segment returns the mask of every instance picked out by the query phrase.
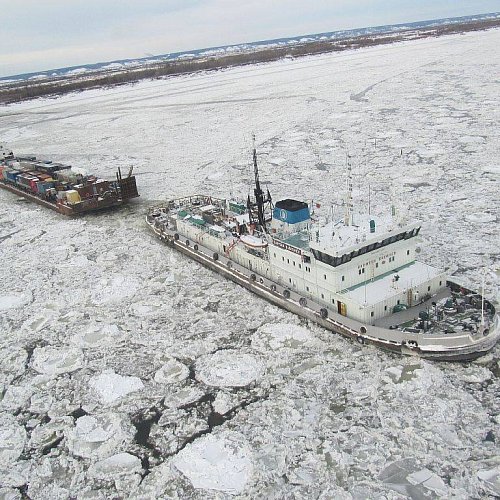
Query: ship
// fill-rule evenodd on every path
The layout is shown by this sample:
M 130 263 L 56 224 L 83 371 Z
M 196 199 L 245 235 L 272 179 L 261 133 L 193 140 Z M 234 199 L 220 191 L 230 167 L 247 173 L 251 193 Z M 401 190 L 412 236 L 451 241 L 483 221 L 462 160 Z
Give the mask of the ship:
M 483 355 L 494 347 L 500 336 L 499 316 L 492 302 L 485 298 L 484 285 L 482 293 L 472 290 L 442 270 L 417 260 L 417 239 L 422 225 L 417 222 L 407 223 L 396 217 L 392 208 L 387 217 L 353 213 L 352 192 L 352 174 L 349 166 L 346 197 L 340 217 L 319 218 L 315 216 L 313 206 L 300 200 L 284 199 L 273 203 L 269 190 L 263 191 L 260 183 L 255 142 L 253 153 L 254 193 L 243 200 L 224 199 L 204 194 L 174 199 L 150 208 L 146 218 L 147 225 L 162 242 L 274 304 L 361 344 L 371 344 L 390 351 L 436 361 L 470 361 Z
M 122 205 L 131 199 L 139 196 L 135 178 L 132 167 L 126 176 L 122 176 L 121 169 L 117 171 L 116 178 L 111 181 L 92 175 L 66 164 L 45 160 L 38 159 L 34 156 L 17 156 L 7 147 L 0 145 L 0 187 L 45 207 L 51 209 L 68 216 L 76 216 L 91 212 L 114 208 Z

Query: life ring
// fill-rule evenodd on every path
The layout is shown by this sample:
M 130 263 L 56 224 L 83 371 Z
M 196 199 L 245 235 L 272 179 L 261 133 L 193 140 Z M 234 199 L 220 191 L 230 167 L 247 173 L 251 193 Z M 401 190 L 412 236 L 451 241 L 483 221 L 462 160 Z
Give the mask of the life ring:
M 303 307 L 305 307 L 307 304 L 307 300 L 303 297 L 302 296 L 299 300 L 299 304 Z
M 179 240 L 179 234 L 177 233 L 174 234 L 174 239 L 175 241 Z
M 270 287 L 273 292 L 277 291 L 276 290 L 276 285 L 272 284 L 274 285 L 270 285 L 272 286 Z
M 263 284 L 264 282 L 263 278 L 259 278 L 259 283 Z
M 321 308 L 320 310 L 320 314 L 321 318 L 326 319 L 328 316 L 328 312 L 326 308 Z
M 217 261 L 219 256 L 218 257 L 218 253 L 214 252 L 213 255 L 213 260 L 216 261 Z
M 196 243 L 193 247 L 194 250 L 197 251 L 198 251 L 198 246 Z
M 283 296 L 286 298 L 289 298 L 290 296 L 290 291 L 287 289 L 286 288 L 283 292 Z
M 190 246 L 190 242 L 187 238 L 185 244 L 187 245 L 185 246 Z
M 251 274 L 250 277 L 250 278 L 252 281 L 256 281 L 256 276 L 255 274 Z

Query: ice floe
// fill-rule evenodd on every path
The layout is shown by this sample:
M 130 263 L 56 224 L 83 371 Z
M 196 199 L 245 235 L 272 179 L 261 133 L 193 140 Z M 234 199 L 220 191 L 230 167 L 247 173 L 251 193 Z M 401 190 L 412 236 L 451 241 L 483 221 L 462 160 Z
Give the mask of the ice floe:
M 426 468 L 419 468 L 415 460 L 411 458 L 407 458 L 392 463 L 385 468 L 378 477 L 392 489 L 409 497 L 414 499 L 423 498 L 442 498 L 448 495 L 448 489 L 443 480 L 436 474 Z
M 29 442 L 29 447 L 42 451 L 54 445 L 64 437 L 64 432 L 73 426 L 73 419 L 70 417 L 65 417 L 53 420 L 45 424 L 39 425 L 33 429 Z
M 90 477 L 93 477 L 99 479 L 110 479 L 114 480 L 119 476 L 139 473 L 142 469 L 141 464 L 141 460 L 137 457 L 126 452 L 122 452 L 95 463 L 90 467 L 89 472 Z
M 253 468 L 252 459 L 252 453 L 245 439 L 241 434 L 234 432 L 226 432 L 216 435 L 208 435 L 187 446 L 177 454 L 173 461 L 174 466 L 182 472 L 191 482 L 194 488 L 209 489 L 235 494 L 243 492 L 252 475 Z
M 103 346 L 112 345 L 122 338 L 122 333 L 118 326 L 114 324 L 97 325 L 97 324 L 90 327 L 83 332 L 76 335 L 73 340 L 76 345 L 83 348 L 98 348 Z
M 166 398 L 165 399 L 165 406 L 172 408 L 179 408 L 193 403 L 197 401 L 204 396 L 204 392 L 200 388 L 196 387 L 188 387 L 175 392 Z
M 86 415 L 77 419 L 74 427 L 65 431 L 65 435 L 69 449 L 74 455 L 86 458 L 95 457 L 99 459 L 103 459 L 122 451 L 130 442 L 134 434 L 134 430 L 128 418 L 122 415 L 113 413 L 107 413 L 98 415 Z
M 110 370 L 91 378 L 88 385 L 97 393 L 101 401 L 106 404 L 112 403 L 127 395 L 143 388 L 144 386 L 140 378 L 131 376 L 122 376 Z
M 189 375 L 189 370 L 187 366 L 179 362 L 174 359 L 171 359 L 166 363 L 155 373 L 154 378 L 155 382 L 162 384 L 171 384 L 180 382 L 186 379 Z
M 22 294 L 13 294 L 7 295 L 0 296 L 0 311 L 6 311 L 10 309 L 14 309 L 19 308 L 26 304 L 28 300 L 26 296 Z
M 292 324 L 271 323 L 262 326 L 253 334 L 252 341 L 252 347 L 257 350 L 266 353 L 274 351 L 278 349 L 286 348 L 291 349 L 300 349 L 306 346 L 314 345 L 315 340 L 310 330 L 300 326 Z
M 488 490 L 491 494 L 496 496 L 500 496 L 500 465 L 492 469 L 487 469 L 478 471 L 477 475 L 480 480 L 484 482 Z
M 39 373 L 53 376 L 71 372 L 77 370 L 83 366 L 83 354 L 80 349 L 67 347 L 52 347 L 39 347 L 34 350 L 33 357 L 33 368 Z
M 225 387 L 242 387 L 247 386 L 256 380 L 260 378 L 264 371 L 264 364 L 257 356 L 252 354 L 233 350 L 223 350 L 215 353 L 203 356 L 196 362 L 196 377 L 208 386 Z
M 23 451 L 27 437 L 25 428 L 18 424 L 13 416 L 3 412 L 0 416 L 0 467 L 3 468 L 16 461 Z

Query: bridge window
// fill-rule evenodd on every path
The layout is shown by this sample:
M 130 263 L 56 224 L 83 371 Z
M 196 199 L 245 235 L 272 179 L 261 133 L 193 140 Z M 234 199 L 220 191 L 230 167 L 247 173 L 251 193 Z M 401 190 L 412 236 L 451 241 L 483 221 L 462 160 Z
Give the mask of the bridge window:
M 327 279 L 327 275 L 325 273 L 324 277 L 325 281 Z
M 345 281 L 345 276 L 342 276 L 342 281 Z
M 371 311 L 371 315 L 370 313 L 371 317 L 374 317 L 374 311 Z

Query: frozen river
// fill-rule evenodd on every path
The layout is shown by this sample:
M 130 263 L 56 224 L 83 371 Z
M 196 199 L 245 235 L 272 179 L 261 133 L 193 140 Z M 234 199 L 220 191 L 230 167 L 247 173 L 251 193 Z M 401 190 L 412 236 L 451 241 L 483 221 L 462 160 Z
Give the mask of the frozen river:
M 0 139 L 19 154 L 30 153 L 73 164 L 111 178 L 117 167 L 134 167 L 141 197 L 123 210 L 71 220 L 24 201 L 7 192 L 0 191 L 0 498 L 64 499 L 145 498 L 385 498 L 486 498 L 500 495 L 500 349 L 471 364 L 440 364 L 400 357 L 352 343 L 269 304 L 157 242 L 146 229 L 144 218 L 147 207 L 161 200 L 199 192 L 222 196 L 247 195 L 251 178 L 251 133 L 256 132 L 262 180 L 276 199 L 287 197 L 318 201 L 324 214 L 344 196 L 346 153 L 353 157 L 355 206 L 366 208 L 369 185 L 372 211 L 386 213 L 393 197 L 402 213 L 423 222 L 420 257 L 435 266 L 454 268 L 465 283 L 479 289 L 484 272 L 487 296 L 497 301 L 500 288 L 499 117 L 500 29 L 179 77 L 28 102 L 0 109 Z

